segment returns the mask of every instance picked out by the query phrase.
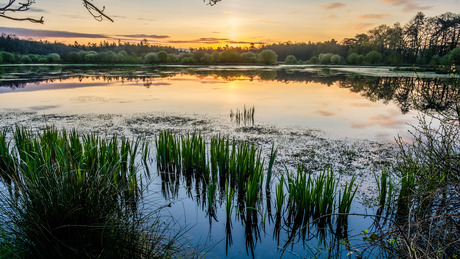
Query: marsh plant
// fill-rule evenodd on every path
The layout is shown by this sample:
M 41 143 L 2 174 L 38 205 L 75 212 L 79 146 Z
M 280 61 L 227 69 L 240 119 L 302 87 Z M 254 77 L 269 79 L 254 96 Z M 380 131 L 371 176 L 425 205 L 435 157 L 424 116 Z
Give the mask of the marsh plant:
M 114 137 L 106 139 L 94 134 L 80 134 L 74 130 L 69 132 L 50 127 L 36 133 L 24 127 L 17 127 L 12 131 L 13 141 L 7 142 L 7 131 L 3 131 L 0 138 L 1 152 L 0 156 L 2 177 L 6 185 L 1 194 L 3 203 L 1 208 L 2 242 L 2 249 L 9 247 L 14 249 L 12 255 L 21 257 L 44 258 L 78 258 L 82 257 L 125 258 L 137 258 L 171 256 L 176 253 L 175 237 L 166 233 L 167 229 L 154 214 L 149 216 L 140 212 L 139 207 L 142 185 L 139 179 L 135 161 L 140 141 Z
M 230 118 L 236 122 L 236 124 L 241 125 L 239 124 L 250 125 L 254 125 L 254 120 L 255 108 L 254 106 L 246 108 L 246 104 L 243 109 L 244 110 L 241 110 L 237 108 L 235 112 L 232 109 L 230 112 Z

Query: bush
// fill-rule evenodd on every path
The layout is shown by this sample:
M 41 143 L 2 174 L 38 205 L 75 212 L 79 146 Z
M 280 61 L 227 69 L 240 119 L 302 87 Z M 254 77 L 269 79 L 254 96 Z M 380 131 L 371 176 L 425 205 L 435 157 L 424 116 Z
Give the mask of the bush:
M 362 62 L 364 59 L 364 57 L 363 56 L 356 53 L 351 53 L 353 54 L 350 54 L 347 58 L 348 63 L 352 65 L 355 65 L 362 64 Z
M 16 59 L 15 55 L 9 52 L 3 51 L 1 51 L 0 54 L 0 56 L 2 56 L 3 63 L 16 63 Z
M 61 61 L 60 55 L 56 53 L 50 53 L 52 54 L 48 54 L 46 57 L 49 63 L 56 63 Z
M 197 63 L 197 62 L 194 57 L 192 57 L 186 56 L 180 59 L 181 64 L 193 64 Z
M 144 58 L 144 62 L 148 64 L 154 64 L 159 62 L 160 61 L 158 57 L 157 53 L 151 52 L 149 53 L 147 53 Z
M 451 64 L 460 65 L 460 47 L 456 47 L 456 48 L 450 51 L 449 56 L 449 60 Z
M 245 63 L 257 63 L 258 61 L 256 54 L 252 53 L 254 52 L 248 51 L 250 52 L 245 52 L 240 55 L 240 60 Z
M 310 64 L 318 64 L 319 63 L 319 59 L 317 57 L 313 57 L 307 62 Z
M 237 51 L 232 49 L 228 49 L 223 51 L 220 53 L 220 62 L 225 63 L 238 63 L 239 61 L 239 57 L 240 57 Z
M 212 59 L 210 54 L 206 53 L 200 58 L 200 62 L 206 64 L 207 64 L 211 63 Z
M 159 51 L 157 55 L 160 63 L 167 63 L 169 61 L 168 58 L 168 54 L 164 51 Z
M 32 62 L 32 60 L 28 57 L 30 56 L 22 56 L 21 59 L 21 63 L 26 64 L 28 64 Z
M 370 52 L 366 54 L 366 62 L 369 64 L 380 64 L 382 60 L 382 54 L 380 52 L 374 51 L 370 51 Z
M 288 55 L 285 60 L 285 63 L 288 64 L 296 64 L 298 63 L 297 58 L 293 55 Z
M 342 61 L 342 57 L 339 55 L 332 55 L 331 58 L 331 63 L 334 64 L 340 64 Z
M 319 56 L 319 63 L 322 64 L 329 64 L 331 63 L 331 59 L 333 55 L 332 53 L 321 53 Z
M 260 54 L 259 52 L 258 59 L 259 63 L 265 64 L 268 65 L 273 65 L 277 63 L 277 61 L 278 55 L 272 50 L 263 50 Z
M 168 54 L 168 56 L 169 62 L 174 63 L 178 63 L 179 61 L 179 57 L 178 59 L 177 55 L 173 54 Z

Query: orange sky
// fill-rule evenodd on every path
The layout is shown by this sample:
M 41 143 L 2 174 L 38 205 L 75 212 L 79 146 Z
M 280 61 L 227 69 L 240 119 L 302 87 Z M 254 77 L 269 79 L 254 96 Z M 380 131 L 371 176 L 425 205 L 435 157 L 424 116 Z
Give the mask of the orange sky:
M 450 11 L 460 10 L 460 0 L 341 0 L 325 1 L 313 0 L 223 0 L 214 6 L 207 5 L 201 0 L 170 0 L 166 1 L 152 0 L 93 0 L 94 5 L 106 7 L 106 14 L 115 19 L 114 23 L 108 21 L 98 22 L 91 17 L 83 6 L 81 0 L 62 1 L 54 0 L 41 0 L 36 2 L 28 13 L 16 13 L 17 18 L 27 15 L 37 18 L 44 16 L 45 24 L 37 24 L 0 19 L 0 32 L 17 35 L 21 37 L 71 43 L 75 41 L 81 43 L 118 40 L 136 42 L 144 38 L 148 39 L 150 44 L 158 44 L 186 48 L 190 47 L 236 45 L 248 46 L 250 42 L 267 44 L 290 41 L 294 42 L 323 41 L 334 38 L 339 41 L 370 29 L 381 24 L 393 25 L 396 21 L 404 24 L 420 10 L 428 16 L 434 16 Z

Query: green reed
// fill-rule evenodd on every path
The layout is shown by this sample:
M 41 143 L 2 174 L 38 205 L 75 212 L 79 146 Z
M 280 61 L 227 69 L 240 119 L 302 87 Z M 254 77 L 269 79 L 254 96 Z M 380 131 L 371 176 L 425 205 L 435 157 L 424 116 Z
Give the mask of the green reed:
M 276 192 L 275 205 L 277 215 L 280 215 L 282 211 L 285 197 L 286 196 L 284 192 L 284 178 L 282 175 L 281 178 L 276 188 Z
M 374 176 L 377 184 L 379 196 L 378 195 L 379 204 L 379 208 L 384 209 L 386 205 L 387 204 L 391 204 L 393 197 L 393 184 L 389 175 L 389 171 L 383 170 L 379 179 L 378 180 L 376 176 Z
M 246 109 L 246 105 L 245 105 L 243 110 L 236 109 L 236 112 L 233 112 L 233 110 L 230 111 L 230 116 L 232 120 L 235 119 L 235 121 L 238 125 L 242 123 L 246 125 L 246 124 L 250 124 L 254 125 L 254 120 L 255 108 L 254 106 L 247 108 Z
M 20 241 L 23 251 L 30 257 L 99 257 L 149 257 L 152 253 L 154 233 L 149 233 L 147 238 L 140 240 L 139 236 L 145 235 L 138 213 L 137 204 L 140 198 L 139 191 L 142 187 L 137 175 L 135 160 L 140 144 L 139 140 L 131 141 L 114 137 L 106 140 L 95 134 L 79 134 L 74 130 L 69 132 L 50 127 L 36 133 L 24 127 L 16 127 L 13 133 L 14 145 L 6 144 L 5 137 L 6 133 L 2 133 L 0 139 L 0 150 L 2 158 L 2 172 L 15 168 L 15 176 L 9 178 L 16 192 L 2 193 L 4 200 L 8 207 L 4 214 L 11 220 L 11 236 Z M 3 164 L 9 158 L 13 158 L 11 166 Z M 6 157 L 6 147 L 11 154 Z M 155 239 L 155 243 L 163 242 Z
M 266 186 L 265 187 L 268 192 L 270 189 L 271 179 L 273 167 L 278 150 L 275 147 L 274 143 L 273 142 L 271 149 L 269 161 L 267 172 L 266 182 Z
M 343 221 L 347 218 L 347 214 L 349 214 L 351 207 L 352 202 L 357 191 L 358 186 L 354 186 L 355 178 L 354 176 L 350 181 L 346 183 L 344 189 L 339 191 L 338 205 L 339 221 Z
M 16 164 L 17 159 L 14 154 L 11 154 L 10 149 L 10 143 L 7 139 L 7 130 L 2 130 L 0 133 L 0 179 L 3 179 L 5 182 L 10 183 L 12 178 L 17 180 L 18 177 L 16 168 L 17 162 Z
M 333 212 L 334 204 L 334 199 L 337 185 L 337 181 L 334 177 L 332 169 L 327 169 L 321 173 L 315 180 L 312 195 L 313 193 L 314 207 L 314 217 L 318 218 L 324 215 L 330 214 Z
M 226 202 L 226 212 L 227 220 L 230 219 L 232 213 L 233 207 L 232 203 L 233 201 L 234 192 L 232 188 L 230 188 L 228 181 L 226 181 L 225 186 L 225 190 L 226 196 L 225 194 Z
M 403 174 L 401 180 L 401 184 L 397 205 L 398 206 L 397 211 L 399 216 L 403 218 L 407 217 L 409 213 L 409 204 L 412 197 L 415 194 L 416 182 L 415 172 L 411 170 L 405 170 L 407 171 L 403 171 Z
M 195 132 L 181 137 L 181 149 L 182 165 L 182 169 L 185 174 L 189 174 L 195 173 L 199 176 L 202 176 L 208 183 L 209 173 L 209 169 L 207 159 L 206 146 L 204 138 L 200 135 L 202 134 Z
M 159 133 L 159 135 L 155 139 L 155 143 L 157 156 L 157 164 L 161 172 L 162 171 L 171 171 L 169 172 L 175 171 L 179 169 L 181 165 L 180 138 L 175 135 L 169 130 L 166 130 Z

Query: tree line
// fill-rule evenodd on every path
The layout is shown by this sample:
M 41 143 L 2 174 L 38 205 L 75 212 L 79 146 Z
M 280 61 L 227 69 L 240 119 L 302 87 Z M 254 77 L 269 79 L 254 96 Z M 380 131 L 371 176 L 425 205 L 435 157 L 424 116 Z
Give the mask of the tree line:
M 446 13 L 429 18 L 419 11 L 407 24 L 403 25 L 396 23 L 392 26 L 384 25 L 377 26 L 365 33 L 360 33 L 351 38 L 347 38 L 340 42 L 333 39 L 325 42 L 292 43 L 288 42 L 265 45 L 256 48 L 253 43 L 248 47 L 233 47 L 229 46 L 214 48 L 180 49 L 168 46 L 150 45 L 146 38 L 138 43 L 120 42 L 106 42 L 82 44 L 77 42 L 67 45 L 55 42 L 22 40 L 15 36 L 4 34 L 0 36 L 0 62 L 7 63 L 47 63 L 59 62 L 70 63 L 144 63 L 153 64 L 170 63 L 193 64 L 237 64 L 244 63 L 275 64 L 280 61 L 290 64 L 302 63 L 315 64 L 386 65 L 403 65 L 412 64 L 437 66 L 442 65 L 460 64 L 460 14 Z

